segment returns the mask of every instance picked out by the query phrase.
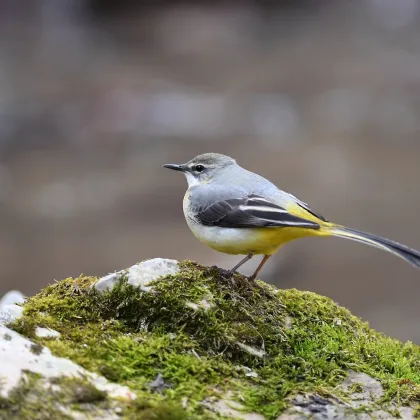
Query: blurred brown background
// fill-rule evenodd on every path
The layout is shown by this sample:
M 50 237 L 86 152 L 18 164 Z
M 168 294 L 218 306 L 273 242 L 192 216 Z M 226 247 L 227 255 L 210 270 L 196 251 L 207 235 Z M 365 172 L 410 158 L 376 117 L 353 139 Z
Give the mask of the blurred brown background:
M 186 258 L 230 268 L 239 258 L 216 253 L 197 242 L 185 224 L 181 205 L 186 183 L 182 176 L 161 168 L 162 164 L 185 162 L 197 154 L 210 151 L 229 154 L 248 169 L 258 172 L 308 203 L 330 220 L 386 236 L 420 249 L 420 162 L 420 2 L 416 0 L 314 1 L 160 1 L 0 0 L 0 295 L 13 288 L 31 295 L 53 280 L 82 273 L 100 276 L 149 257 Z M 390 254 L 338 239 L 309 239 L 292 243 L 271 259 L 260 277 L 281 287 L 315 291 L 335 299 L 385 333 L 420 343 L 420 272 Z M 256 261 L 242 270 L 250 274 Z

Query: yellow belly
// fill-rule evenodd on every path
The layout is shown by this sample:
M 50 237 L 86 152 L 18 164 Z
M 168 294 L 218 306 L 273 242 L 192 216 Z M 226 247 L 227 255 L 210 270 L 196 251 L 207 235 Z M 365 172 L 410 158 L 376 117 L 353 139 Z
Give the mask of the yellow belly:
M 326 234 L 317 230 L 291 227 L 283 228 L 225 228 L 200 226 L 194 223 L 190 227 L 196 237 L 202 242 L 217 251 L 229 254 L 246 254 L 250 253 L 255 254 L 272 255 L 284 244 L 298 238 L 309 236 L 323 236 Z
M 189 189 L 184 198 L 184 212 L 188 225 L 196 237 L 202 242 L 217 251 L 229 254 L 237 254 L 273 255 L 284 244 L 293 240 L 300 238 L 312 236 L 331 236 L 328 226 L 333 224 L 322 221 L 296 204 L 289 205 L 288 211 L 293 214 L 308 220 L 314 221 L 322 226 L 320 230 L 298 227 L 272 227 L 250 228 L 228 228 L 213 226 L 204 226 L 191 219 L 188 217 L 189 195 Z

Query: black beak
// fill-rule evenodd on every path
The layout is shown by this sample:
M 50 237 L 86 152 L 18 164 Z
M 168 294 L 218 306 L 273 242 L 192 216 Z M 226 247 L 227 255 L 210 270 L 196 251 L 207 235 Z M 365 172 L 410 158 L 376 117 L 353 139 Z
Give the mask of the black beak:
M 167 164 L 163 165 L 164 168 L 168 168 L 173 170 L 178 171 L 184 172 L 185 170 L 184 165 L 172 164 Z

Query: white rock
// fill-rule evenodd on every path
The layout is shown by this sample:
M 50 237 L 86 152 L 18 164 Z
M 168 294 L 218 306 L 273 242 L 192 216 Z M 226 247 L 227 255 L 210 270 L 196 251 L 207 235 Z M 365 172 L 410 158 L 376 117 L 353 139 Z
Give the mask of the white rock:
M 119 281 L 121 277 L 124 273 L 124 269 L 122 271 L 111 273 L 99 279 L 93 286 L 96 289 L 101 292 L 103 292 L 107 290 L 112 290 L 112 289 Z
M 44 338 L 58 338 L 62 335 L 59 332 L 49 328 L 38 327 L 37 326 L 35 330 L 35 334 L 37 337 Z
M 24 303 L 25 297 L 20 291 L 14 290 L 12 290 L 8 292 L 0 299 L 0 311 L 4 306 L 9 305 L 21 303 Z
M 122 398 L 131 400 L 135 399 L 135 394 L 126 387 L 116 384 L 108 382 L 105 378 L 84 369 L 70 360 L 52 355 L 49 349 L 44 347 L 39 351 L 31 341 L 15 332 L 0 324 L 0 382 L 2 385 L 0 389 L 0 396 L 6 398 L 11 390 L 18 385 L 20 381 L 24 376 L 24 372 L 28 371 L 39 374 L 44 378 L 52 378 L 62 376 L 72 376 L 81 377 L 90 380 L 92 384 L 100 390 L 107 392 L 111 398 Z
M 3 324 L 5 325 L 18 319 L 22 316 L 23 311 L 22 307 L 15 304 L 11 304 L 9 305 L 5 305 L 2 307 L 0 307 L 0 325 Z
M 178 261 L 170 259 L 156 258 L 154 259 L 146 260 L 129 268 L 128 273 L 128 284 L 138 287 L 144 288 L 148 286 L 151 282 L 163 276 L 176 274 L 179 270 Z
M 153 259 L 147 260 L 133 266 L 126 270 L 122 270 L 115 273 L 112 273 L 99 279 L 93 286 L 93 287 L 99 291 L 111 290 L 119 281 L 122 275 L 126 274 L 128 278 L 128 284 L 136 287 L 140 287 L 142 290 L 149 291 L 148 284 L 160 277 L 172 274 L 176 274 L 179 270 L 178 261 L 170 259 L 157 258 Z

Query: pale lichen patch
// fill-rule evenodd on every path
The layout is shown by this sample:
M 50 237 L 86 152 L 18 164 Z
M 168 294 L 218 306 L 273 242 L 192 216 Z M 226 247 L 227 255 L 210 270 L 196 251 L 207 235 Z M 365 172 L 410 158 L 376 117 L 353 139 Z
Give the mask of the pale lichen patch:
M 266 356 L 266 352 L 262 349 L 261 349 L 251 346 L 244 344 L 245 343 L 236 342 L 235 344 L 243 350 L 252 355 L 260 358 L 264 358 Z

